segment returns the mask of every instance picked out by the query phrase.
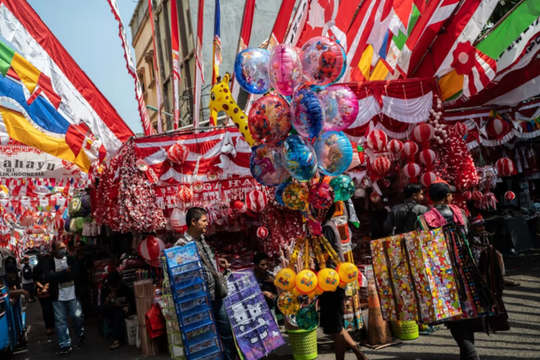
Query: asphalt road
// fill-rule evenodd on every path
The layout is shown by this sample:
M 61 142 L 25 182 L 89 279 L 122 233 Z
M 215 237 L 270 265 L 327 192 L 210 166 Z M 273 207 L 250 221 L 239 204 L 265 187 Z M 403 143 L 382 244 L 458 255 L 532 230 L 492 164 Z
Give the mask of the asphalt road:
M 476 345 L 482 360 L 501 360 L 540 359 L 540 251 L 533 252 L 506 260 L 508 278 L 522 282 L 520 287 L 508 288 L 505 292 L 504 300 L 509 314 L 512 330 L 490 335 L 476 333 Z M 395 346 L 376 351 L 363 348 L 370 359 L 410 359 L 433 360 L 459 360 L 459 351 L 448 331 L 442 327 L 438 332 Z M 56 357 L 55 353 L 57 349 L 56 337 L 47 337 L 41 317 L 39 304 L 35 303 L 28 306 L 29 344 L 27 349 L 15 355 L 14 360 L 48 360 Z M 85 347 L 75 350 L 63 358 L 75 360 L 90 359 L 111 360 L 141 359 L 140 352 L 134 347 L 123 347 L 112 352 L 108 348 L 111 342 L 101 338 L 97 330 L 97 320 L 89 319 L 87 326 L 87 341 Z M 321 338 L 318 359 L 325 360 L 334 359 L 330 343 Z M 267 360 L 292 359 L 290 347 L 286 344 L 270 356 Z M 153 358 L 162 360 L 169 358 L 163 353 L 167 347 L 163 346 L 162 355 Z M 346 356 L 347 360 L 356 359 L 350 351 Z

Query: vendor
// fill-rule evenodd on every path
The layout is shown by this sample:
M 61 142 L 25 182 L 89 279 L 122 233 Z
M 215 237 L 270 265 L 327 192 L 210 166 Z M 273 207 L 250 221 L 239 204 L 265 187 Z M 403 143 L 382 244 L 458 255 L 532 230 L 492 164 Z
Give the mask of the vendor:
M 346 348 L 350 348 L 354 353 L 357 359 L 362 360 L 367 360 L 367 358 L 360 350 L 360 348 L 352 338 L 348 332 L 343 326 L 345 291 L 340 286 L 333 292 L 325 292 L 319 297 L 320 315 L 320 324 L 325 334 L 333 336 L 334 342 L 334 348 L 336 356 L 336 360 L 344 360 Z M 323 223 L 323 234 L 332 246 L 342 262 L 344 258 L 341 243 L 341 237 L 337 228 L 332 219 L 336 210 L 335 202 L 329 209 L 327 214 Z M 335 269 L 336 265 L 329 259 L 326 266 Z
M 275 307 L 277 295 L 277 289 L 274 283 L 274 278 L 272 274 L 268 271 L 268 267 L 269 263 L 268 260 L 269 258 L 267 254 L 263 252 L 257 252 L 253 259 L 254 265 L 254 273 L 263 294 L 270 309 L 272 311 Z
M 384 229 L 387 235 L 396 235 L 413 231 L 418 229 L 419 225 L 417 220 L 419 216 L 430 210 L 427 207 L 419 204 L 424 200 L 422 185 L 415 183 L 406 185 L 403 191 L 405 198 L 404 203 L 394 206 L 388 216 L 384 224 Z
M 206 210 L 199 207 L 193 207 L 188 210 L 186 216 L 186 222 L 188 229 L 184 234 L 175 244 L 175 246 L 184 246 L 191 242 L 195 242 L 200 257 L 202 261 L 203 270 L 209 294 L 212 301 L 212 306 L 217 328 L 223 345 L 224 356 L 225 360 L 234 360 L 237 355 L 236 345 L 234 341 L 229 319 L 224 305 L 223 298 L 216 294 L 216 281 L 213 274 L 218 271 L 218 266 L 216 262 L 212 251 L 204 239 L 204 235 L 208 226 L 208 219 Z M 228 262 L 224 259 L 219 259 L 220 264 L 226 268 Z

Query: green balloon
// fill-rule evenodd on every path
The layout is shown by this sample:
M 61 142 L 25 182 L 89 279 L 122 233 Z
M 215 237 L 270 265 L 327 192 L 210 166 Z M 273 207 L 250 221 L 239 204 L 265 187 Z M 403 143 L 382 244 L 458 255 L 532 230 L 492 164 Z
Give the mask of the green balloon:
M 296 321 L 299 327 L 305 330 L 310 330 L 318 326 L 319 319 L 318 314 L 314 306 L 310 305 L 299 310 L 296 316 Z
M 330 181 L 330 185 L 333 189 L 335 194 L 334 198 L 335 202 L 340 201 L 346 201 L 350 199 L 353 195 L 355 191 L 354 181 L 347 175 L 341 174 Z

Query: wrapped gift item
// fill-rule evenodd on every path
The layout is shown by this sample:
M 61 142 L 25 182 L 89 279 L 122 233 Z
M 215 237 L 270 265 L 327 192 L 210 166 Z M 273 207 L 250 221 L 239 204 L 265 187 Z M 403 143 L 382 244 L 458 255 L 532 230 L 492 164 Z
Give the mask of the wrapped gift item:
M 371 242 L 373 263 L 373 268 L 381 302 L 381 309 L 385 320 L 398 321 L 414 320 L 426 323 L 433 323 L 461 315 L 461 306 L 456 288 L 456 284 L 450 259 L 443 234 L 439 229 L 429 232 L 419 231 L 403 234 L 382 239 Z

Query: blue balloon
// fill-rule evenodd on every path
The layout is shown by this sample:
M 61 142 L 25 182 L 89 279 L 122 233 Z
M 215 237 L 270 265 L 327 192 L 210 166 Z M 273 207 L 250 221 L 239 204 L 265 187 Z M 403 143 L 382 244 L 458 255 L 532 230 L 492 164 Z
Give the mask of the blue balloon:
M 234 67 L 235 77 L 242 88 L 246 91 L 253 94 L 264 94 L 269 90 L 270 82 L 268 74 L 268 65 L 270 56 L 270 52 L 268 50 L 256 48 L 248 48 L 239 53 L 236 57 Z
M 283 145 L 283 154 L 284 166 L 291 176 L 300 181 L 308 181 L 314 176 L 317 170 L 317 158 L 313 148 L 306 139 L 298 135 L 290 135 L 285 141 Z
M 314 144 L 314 149 L 317 157 L 318 167 L 323 174 L 330 176 L 336 176 L 341 174 L 347 170 L 351 164 L 353 156 L 353 149 L 349 140 L 343 132 L 333 131 L 327 131 L 320 135 L 316 140 Z
M 283 200 L 283 193 L 285 189 L 289 184 L 290 186 L 290 182 L 288 182 L 277 186 L 276 188 L 275 195 L 275 200 L 280 204 L 283 206 L 285 206 L 285 204 Z
M 324 115 L 320 101 L 317 95 L 309 88 L 304 88 L 294 93 L 291 105 L 291 122 L 296 131 L 301 135 L 312 140 L 320 134 L 323 129 L 324 123 Z

